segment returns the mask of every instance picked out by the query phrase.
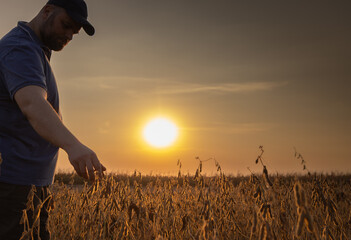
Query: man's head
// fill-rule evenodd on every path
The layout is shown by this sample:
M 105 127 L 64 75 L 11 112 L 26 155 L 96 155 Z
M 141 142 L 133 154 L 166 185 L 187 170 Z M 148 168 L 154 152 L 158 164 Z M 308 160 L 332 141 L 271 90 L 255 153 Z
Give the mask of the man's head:
M 82 26 L 88 35 L 93 35 L 95 31 L 94 27 L 87 21 L 87 8 L 85 2 L 82 0 L 49 0 L 47 4 L 43 8 L 40 13 L 41 19 L 40 17 L 41 23 L 38 30 L 43 44 L 52 50 L 59 51 L 63 49 L 73 37 L 73 35 L 78 33 Z
M 65 9 L 67 14 L 76 22 L 81 25 L 87 34 L 91 36 L 94 35 L 95 31 L 94 27 L 87 21 L 88 14 L 87 7 L 86 3 L 82 0 L 49 0 L 47 4 L 53 5 Z

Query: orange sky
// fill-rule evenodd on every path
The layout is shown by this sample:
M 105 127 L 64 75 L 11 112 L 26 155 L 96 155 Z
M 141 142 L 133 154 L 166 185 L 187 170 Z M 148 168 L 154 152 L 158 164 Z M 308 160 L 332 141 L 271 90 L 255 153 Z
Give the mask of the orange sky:
M 95 37 L 89 37 L 82 31 L 62 52 L 54 53 L 51 61 L 58 83 L 64 122 L 79 139 L 94 150 L 110 172 L 132 172 L 136 169 L 144 173 L 177 173 L 177 159 L 182 161 L 184 172 L 194 173 L 198 164 L 196 157 L 201 159 L 216 158 L 226 173 L 248 174 L 247 166 L 254 171 L 261 171 L 261 167 L 254 164 L 261 144 L 265 150 L 264 159 L 270 172 L 301 172 L 302 166 L 294 157 L 294 147 L 303 155 L 310 171 L 329 172 L 350 172 L 351 138 L 350 116 L 351 90 L 349 61 L 351 57 L 350 2 L 312 1 L 252 1 L 248 2 L 218 1 L 114 1 L 110 0 L 98 1 L 87 0 L 90 20 L 96 29 Z M 157 150 L 148 147 L 141 137 L 143 127 L 149 119 L 159 115 L 167 116 L 179 126 L 179 138 L 172 148 Z M 1 0 L 0 36 L 4 35 L 21 20 L 30 21 L 47 1 Z M 73 170 L 68 161 L 66 153 L 62 152 L 56 169 Z M 206 162 L 203 169 L 210 173 L 215 172 L 214 162 Z

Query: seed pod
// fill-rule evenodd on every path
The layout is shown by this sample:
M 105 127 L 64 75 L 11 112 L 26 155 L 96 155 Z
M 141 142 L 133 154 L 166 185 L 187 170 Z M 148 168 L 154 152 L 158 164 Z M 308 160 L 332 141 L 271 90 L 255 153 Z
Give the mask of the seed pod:
M 265 222 L 265 232 L 266 236 L 265 236 L 266 238 L 264 239 L 272 239 L 276 240 L 276 238 L 274 234 L 273 235 L 270 227 L 270 226 L 268 222 Z
M 301 236 L 302 229 L 304 224 L 305 214 L 305 212 L 306 211 L 302 210 L 298 217 L 298 221 L 296 230 L 296 234 L 298 237 Z
M 272 220 L 272 216 L 271 207 L 272 206 L 268 205 L 267 204 L 268 215 Z
M 257 223 L 257 215 L 255 212 L 253 219 L 251 231 L 251 236 L 255 231 L 256 233 Z
M 287 222 L 287 217 L 285 211 L 286 210 L 281 209 L 280 212 L 279 217 L 281 224 L 282 228 Z
M 48 198 L 47 211 L 50 211 L 55 208 L 55 203 L 53 195 L 50 195 Z
M 189 217 L 190 216 L 185 215 L 184 217 L 183 215 L 182 222 L 182 226 L 181 231 L 184 231 L 188 223 Z
M 259 211 L 262 215 L 263 215 L 265 207 L 265 205 L 266 204 L 262 203 L 260 208 Z
M 302 207 L 306 206 L 306 200 L 304 191 L 302 187 L 299 182 L 296 182 L 294 186 L 295 202 L 296 206 L 298 207 Z
M 150 221 L 154 222 L 156 217 L 155 209 L 156 208 L 152 207 L 149 209 L 148 216 Z
M 314 232 L 313 224 L 311 215 L 310 215 L 308 211 L 306 209 L 305 214 L 305 224 L 307 228 L 308 231 L 312 233 Z
M 139 219 L 139 215 L 140 211 L 139 207 L 137 207 L 135 203 L 132 202 L 128 208 L 128 212 L 129 220 L 131 220 L 132 214 L 132 210 L 134 210 L 135 214 L 136 214 L 138 219 Z
M 258 239 L 261 240 L 265 240 L 266 239 L 265 236 L 266 238 L 265 234 L 266 236 L 265 229 L 265 224 L 263 223 L 260 228 L 259 237 Z
M 24 224 L 28 222 L 27 210 L 25 209 L 23 209 L 22 212 L 23 212 L 22 215 L 20 222 L 20 224 Z
M 197 168 L 194 178 L 196 179 L 199 175 L 199 170 Z
M 256 192 L 254 194 L 254 198 L 256 198 L 260 196 L 261 195 L 261 191 L 259 187 L 257 187 Z
M 255 182 L 254 179 L 253 175 L 251 173 L 250 178 L 250 183 L 254 183 Z
M 273 185 L 271 181 L 270 181 L 268 176 L 268 172 L 266 168 L 266 166 L 264 166 L 263 173 L 263 177 L 267 185 L 268 184 L 271 188 Z
M 323 230 L 322 234 L 322 238 L 323 240 L 327 240 L 328 236 L 328 227 L 326 226 Z
M 197 201 L 199 202 L 202 198 L 203 200 L 203 195 L 202 190 L 201 188 L 199 196 Z
M 26 210 L 30 210 L 30 208 L 33 212 L 34 210 L 34 198 L 35 194 L 37 191 L 36 192 L 36 187 L 33 185 L 32 185 L 28 195 L 27 197 Z

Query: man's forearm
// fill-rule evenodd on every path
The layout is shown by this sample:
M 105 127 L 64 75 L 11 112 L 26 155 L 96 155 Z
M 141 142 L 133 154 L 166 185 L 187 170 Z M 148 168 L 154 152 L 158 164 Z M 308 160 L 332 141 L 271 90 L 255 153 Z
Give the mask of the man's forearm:
M 67 129 L 56 112 L 47 101 L 43 101 L 39 103 L 32 106 L 28 107 L 24 113 L 27 118 L 37 133 L 46 140 L 54 145 L 59 147 L 67 151 L 68 151 L 70 147 L 78 143 L 79 143 L 78 139 Z
M 46 93 L 44 89 L 39 89 L 34 86 L 32 90 L 29 86 L 26 92 L 18 92 L 16 100 L 21 110 L 31 124 L 35 131 L 42 137 L 54 145 L 63 149 L 67 152 L 74 145 L 79 144 L 78 140 L 65 126 L 61 121 L 60 117 L 48 102 L 45 98 Z M 27 93 L 31 95 L 30 101 L 26 99 Z M 36 94 L 31 93 L 34 91 Z M 41 94 L 44 97 L 40 97 Z M 38 92 L 39 90 L 39 96 L 37 92 Z

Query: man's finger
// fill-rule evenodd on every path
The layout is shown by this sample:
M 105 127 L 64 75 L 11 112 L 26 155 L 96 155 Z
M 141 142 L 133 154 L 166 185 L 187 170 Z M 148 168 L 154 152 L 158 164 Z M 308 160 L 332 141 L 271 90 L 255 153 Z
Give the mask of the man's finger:
M 103 169 L 101 164 L 97 158 L 98 157 L 94 157 L 92 160 L 92 163 L 96 171 L 98 171 L 100 177 L 101 177 Z
M 83 178 L 88 179 L 88 175 L 87 175 L 85 162 L 81 161 L 79 163 L 79 169 L 82 177 L 85 177 Z
M 102 169 L 102 171 L 106 171 L 106 167 L 102 164 L 101 163 Z
M 83 177 L 81 173 L 80 172 L 79 166 L 76 162 L 75 164 L 72 164 L 76 172 L 79 176 Z
M 87 171 L 88 169 L 89 179 L 92 181 L 96 180 L 95 179 L 94 171 L 93 166 L 90 160 L 89 159 L 86 163 Z

